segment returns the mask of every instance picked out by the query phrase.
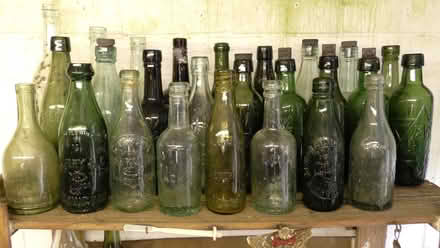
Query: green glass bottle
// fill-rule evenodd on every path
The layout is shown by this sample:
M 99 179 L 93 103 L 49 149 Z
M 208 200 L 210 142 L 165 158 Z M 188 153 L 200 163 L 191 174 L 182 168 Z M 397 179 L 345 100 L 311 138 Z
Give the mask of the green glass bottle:
M 93 72 L 91 64 L 69 64 L 68 73 L 71 79 L 69 94 L 59 129 L 58 144 L 59 158 L 61 165 L 61 202 L 64 209 L 69 212 L 74 213 L 85 213 L 97 211 L 105 207 L 107 203 L 109 194 L 109 164 L 108 141 L 107 131 L 104 119 L 99 109 L 91 83 Z
M 223 42 L 221 43 L 216 43 L 214 47 L 215 57 L 215 68 L 214 72 L 225 71 L 229 71 L 229 54 L 230 48 L 228 43 Z M 215 98 L 216 86 L 216 77 L 215 79 L 216 74 L 214 73 L 214 83 L 212 89 L 212 94 L 213 98 Z
M 235 78 L 235 88 L 234 92 L 235 108 L 237 114 L 244 134 L 246 170 L 247 174 L 247 191 L 250 192 L 251 188 L 250 189 L 251 184 L 250 180 L 251 176 L 250 168 L 250 145 L 252 138 L 258 130 L 260 130 L 262 126 L 263 114 L 263 104 L 257 94 L 252 88 L 252 73 L 253 69 L 252 58 L 252 54 L 235 54 L 234 68 Z
M 118 231 L 104 231 L 104 241 L 103 248 L 123 248 L 122 243 L 120 239 L 120 232 Z
M 290 132 L 295 137 L 297 152 L 296 156 L 297 162 L 296 161 L 298 173 L 296 174 L 297 178 L 297 186 L 299 190 L 302 186 L 303 164 L 302 148 L 303 138 L 304 115 L 306 108 L 306 102 L 302 97 L 296 94 L 295 83 L 295 76 L 296 66 L 295 61 L 291 56 L 291 48 L 279 48 L 278 53 L 279 58 L 275 64 L 275 69 L 277 78 L 281 83 L 281 95 L 280 100 L 281 122 L 284 128 Z
M 230 214 L 239 212 L 244 209 L 246 201 L 246 178 L 244 148 L 244 138 L 240 123 L 237 117 L 233 103 L 232 80 L 232 71 L 217 71 L 215 76 L 216 80 L 216 96 L 212 114 L 208 130 L 207 147 L 206 193 L 207 207 L 214 212 L 226 214 Z
M 3 158 L 3 174 L 6 197 L 9 209 L 13 214 L 35 214 L 47 211 L 55 207 L 59 200 L 60 169 L 55 148 L 47 139 L 38 125 L 35 110 L 35 99 L 34 101 L 35 88 L 35 84 L 16 84 L 15 87 L 17 96 L 18 114 L 18 125 L 13 137 L 6 148 Z
M 43 132 L 51 143 L 57 148 L 58 129 L 65 106 L 68 94 L 70 81 L 66 73 L 68 67 L 70 63 L 70 41 L 68 37 L 52 36 L 51 41 L 52 61 L 47 87 L 40 112 L 40 126 Z
M 387 46 L 382 46 L 382 73 L 385 78 L 385 82 L 384 93 L 387 97 L 391 97 L 393 93 L 399 86 L 399 72 L 400 68 L 399 64 L 400 46 L 398 45 L 391 45 Z
M 396 177 L 396 184 L 401 185 L 419 185 L 423 183 L 425 178 L 428 162 L 432 123 L 433 113 L 433 96 L 431 92 L 423 83 L 423 77 L 422 68 L 424 65 L 424 54 L 405 54 L 402 58 L 403 73 L 401 85 L 393 94 L 390 100 L 389 109 L 389 122 L 395 137 L 397 146 Z
M 276 78 L 275 77 L 272 59 L 273 61 L 273 50 L 272 46 L 258 46 L 257 49 L 257 65 L 253 83 L 254 83 L 254 89 L 262 99 L 263 93 L 263 81 L 266 80 L 273 80 Z

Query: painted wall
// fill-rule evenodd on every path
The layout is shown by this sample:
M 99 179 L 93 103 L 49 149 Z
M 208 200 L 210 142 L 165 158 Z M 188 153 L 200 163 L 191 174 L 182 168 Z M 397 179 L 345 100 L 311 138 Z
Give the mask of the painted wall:
M 256 52 L 257 45 L 273 45 L 275 58 L 279 47 L 291 46 L 299 68 L 301 40 L 305 38 L 318 38 L 321 43 L 339 43 L 344 40 L 357 40 L 360 47 L 375 47 L 379 50 L 382 45 L 391 44 L 401 44 L 401 53 L 418 52 L 425 53 L 424 81 L 432 91 L 436 99 L 440 99 L 440 86 L 437 82 L 436 74 L 440 65 L 439 47 L 440 41 L 440 28 L 439 22 L 440 1 L 434 0 L 245 0 L 238 1 L 223 0 L 54 0 L 60 10 L 58 33 L 72 37 L 72 61 L 89 61 L 88 26 L 93 25 L 107 26 L 111 37 L 115 38 L 118 49 L 118 69 L 124 69 L 129 67 L 129 36 L 138 35 L 147 37 L 147 47 L 163 49 L 163 81 L 166 86 L 171 79 L 171 50 L 173 37 L 188 37 L 189 56 L 208 55 L 213 68 L 213 46 L 215 42 L 223 41 L 230 42 L 231 54 L 242 52 Z M 16 116 L 14 84 L 18 82 L 30 82 L 33 74 L 42 56 L 42 32 L 41 1 L 16 0 L 12 1 L 0 0 L 0 69 L 2 80 L 0 85 L 1 113 L 4 121 L 0 122 L 0 151 L 4 149 L 13 133 L 16 125 Z M 438 236 L 429 226 L 417 225 L 405 227 L 402 236 L 405 241 L 404 247 L 437 247 Z M 435 101 L 433 132 L 428 179 L 440 185 L 440 169 L 435 162 L 439 160 L 440 142 L 439 101 Z M 47 247 L 50 240 L 50 233 L 43 231 L 20 232 L 14 236 L 14 248 L 31 248 Z

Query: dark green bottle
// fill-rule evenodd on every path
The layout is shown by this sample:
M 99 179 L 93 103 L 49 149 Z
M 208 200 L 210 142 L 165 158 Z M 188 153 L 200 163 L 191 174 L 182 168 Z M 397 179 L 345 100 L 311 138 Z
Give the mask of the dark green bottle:
M 252 54 L 235 54 L 234 68 L 235 76 L 235 88 L 234 92 L 235 104 L 235 109 L 241 124 L 244 135 L 245 151 L 245 160 L 247 175 L 247 189 L 250 193 L 250 143 L 256 132 L 262 128 L 263 114 L 263 104 L 261 100 L 252 88 L 252 75 L 253 69 L 252 58 Z
M 401 185 L 419 185 L 423 183 L 425 178 L 428 162 L 432 123 L 433 109 L 433 96 L 431 92 L 423 83 L 422 67 L 424 66 L 424 54 L 405 54 L 402 58 L 403 73 L 401 85 L 393 94 L 390 100 L 389 109 L 389 122 L 396 140 L 397 149 L 396 172 L 396 184 Z
M 306 107 L 306 102 L 302 97 L 296 94 L 295 85 L 295 76 L 296 66 L 295 61 L 291 56 L 291 48 L 279 48 L 278 53 L 278 59 L 275 63 L 275 69 L 277 77 L 281 84 L 280 111 L 281 109 L 281 122 L 284 128 L 290 132 L 296 138 L 297 158 L 297 184 L 299 190 L 302 184 L 303 166 L 302 148 L 303 132 L 304 114 Z
M 273 66 L 273 51 L 272 46 L 258 46 L 257 49 L 257 66 L 254 78 L 254 87 L 260 98 L 262 99 L 263 93 L 263 81 L 266 80 L 274 80 L 275 76 Z
M 389 45 L 387 46 L 383 46 L 381 50 L 382 54 L 382 74 L 384 75 L 385 81 L 384 93 L 387 97 L 391 97 L 393 92 L 399 87 L 399 71 L 400 67 L 399 65 L 400 45 Z
M 109 164 L 108 141 L 107 131 L 104 119 L 97 104 L 91 82 L 93 74 L 91 64 L 71 64 L 68 69 L 68 73 L 71 79 L 69 94 L 59 129 L 58 145 L 59 155 L 62 170 L 61 175 L 61 202 L 64 209 L 69 212 L 74 213 L 86 213 L 96 211 L 105 207 L 107 203 L 109 194 Z
M 230 48 L 228 43 L 223 42 L 221 43 L 216 43 L 214 47 L 215 57 L 215 63 L 214 78 L 214 82 L 212 90 L 212 94 L 213 98 L 215 98 L 216 84 L 216 74 L 215 72 L 225 71 L 229 71 L 229 54 Z
M 104 243 L 103 248 L 123 248 L 122 243 L 120 239 L 120 232 L 118 231 L 104 231 Z

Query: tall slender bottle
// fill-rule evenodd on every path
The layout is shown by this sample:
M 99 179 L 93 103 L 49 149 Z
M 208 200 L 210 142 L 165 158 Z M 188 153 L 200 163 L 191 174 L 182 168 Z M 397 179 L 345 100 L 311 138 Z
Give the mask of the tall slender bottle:
M 281 126 L 281 112 L 280 97 L 281 89 L 280 82 L 276 80 L 267 80 L 263 82 L 265 102 L 264 103 L 264 122 L 263 129 L 259 131 L 253 138 L 251 147 L 252 159 L 252 188 L 253 204 L 256 210 L 262 212 L 272 214 L 284 214 L 293 210 L 295 206 L 296 196 L 296 156 L 297 150 L 294 136 Z
M 212 88 L 212 92 L 213 98 L 215 98 L 216 86 L 216 74 L 215 72 L 224 71 L 229 71 L 229 54 L 230 48 L 228 43 L 227 43 L 221 42 L 223 43 L 216 43 L 214 47 L 215 57 L 215 61 L 214 79 L 214 83 Z
M 138 87 L 137 91 L 139 99 L 139 102 L 142 102 L 144 93 L 144 75 L 143 54 L 143 50 L 145 50 L 146 45 L 146 41 L 145 37 L 137 36 L 133 37 L 130 37 L 130 52 L 131 50 L 130 59 L 130 69 L 137 70 L 139 73 Z
M 184 38 L 174 38 L 173 41 L 173 78 L 173 82 L 185 82 L 189 84 L 189 76 L 187 46 L 187 40 Z
M 137 85 L 139 74 L 137 70 L 123 70 L 120 72 L 122 96 L 122 103 L 120 107 L 120 113 L 111 136 L 110 149 L 110 174 L 112 194 L 112 205 L 119 210 L 129 212 L 138 212 L 153 206 L 152 199 L 153 180 L 155 173 L 155 159 L 153 139 L 149 128 L 143 117 L 141 107 L 138 100 Z
M 45 137 L 38 124 L 35 111 L 35 99 L 34 101 L 35 88 L 35 84 L 16 84 L 15 87 L 17 96 L 18 118 L 18 125 L 13 137 L 4 151 L 2 170 L 3 174 L 6 197 L 9 209 L 13 214 L 35 214 L 47 211 L 55 207 L 59 200 L 60 169 L 55 148 Z
M 96 59 L 96 54 L 95 52 L 98 38 L 106 38 L 107 34 L 107 30 L 105 27 L 97 26 L 90 26 L 89 29 L 89 46 L 90 56 L 89 58 L 93 68 L 95 68 L 96 62 L 95 57 Z
M 358 77 L 357 73 L 358 53 L 357 41 L 344 41 L 341 43 L 339 59 L 340 60 L 339 79 L 339 86 L 341 87 L 341 91 L 345 99 L 348 101 L 349 97 L 356 91 L 357 87 Z
M 120 237 L 120 232 L 118 231 L 104 231 L 104 241 L 103 248 L 123 248 L 122 243 Z
M 216 96 L 208 131 L 207 144 L 207 149 L 206 192 L 207 206 L 211 211 L 219 213 L 228 214 L 237 213 L 244 209 L 246 200 L 246 180 L 243 132 L 233 105 L 232 75 L 231 71 L 217 71 L 215 76 L 216 80 Z
M 322 48 L 322 52 L 323 56 L 320 57 L 319 60 L 320 77 L 329 77 L 333 79 L 330 83 L 335 83 L 332 86 L 334 106 L 336 113 L 337 120 L 341 128 L 343 136 L 345 132 L 345 115 L 344 117 L 346 101 L 342 94 L 339 86 L 338 77 L 338 67 L 339 65 L 338 58 L 336 55 L 336 44 L 323 44 Z
M 273 61 L 273 51 L 272 46 L 258 46 L 257 49 L 257 65 L 254 80 L 254 86 L 255 90 L 261 98 L 263 95 L 263 81 L 266 80 L 273 80 L 276 78 L 275 77 L 272 59 Z
M 403 73 L 401 85 L 393 94 L 390 100 L 389 109 L 389 122 L 397 143 L 396 179 L 396 183 L 400 185 L 419 185 L 423 183 L 425 178 L 428 162 L 431 135 L 433 112 L 433 96 L 430 90 L 424 85 L 422 68 L 424 65 L 424 54 L 405 54 L 402 58 Z
M 317 39 L 303 39 L 302 42 L 302 60 L 297 79 L 296 90 L 299 96 L 301 96 L 307 104 L 312 95 L 312 80 L 319 76 L 318 64 L 319 48 Z
M 207 164 L 206 151 L 206 143 L 208 131 L 208 127 L 211 116 L 213 100 L 211 94 L 208 78 L 209 64 L 208 57 L 192 57 L 191 61 L 192 77 L 192 83 L 193 87 L 189 101 L 189 111 L 190 125 L 200 144 L 200 163 L 201 169 L 202 191 L 204 191 L 206 182 L 205 181 L 205 176 Z
M 163 213 L 174 216 L 187 216 L 195 214 L 200 211 L 201 187 L 200 145 L 197 137 L 192 130 L 190 125 L 188 113 L 188 87 L 186 82 L 172 82 L 169 88 L 170 103 L 168 127 L 161 135 L 157 143 L 158 178 L 160 209 Z
M 356 207 L 367 210 L 384 210 L 392 207 L 392 201 L 394 182 L 395 177 L 396 145 L 392 132 L 388 124 L 385 113 L 383 87 L 384 83 L 384 79 L 382 75 L 373 74 L 366 77 L 367 98 L 362 115 L 352 139 L 350 147 L 350 177 L 349 184 L 351 196 L 351 204 Z
M 280 100 L 281 122 L 284 128 L 294 136 L 296 140 L 296 149 L 297 147 L 296 160 L 298 174 L 296 172 L 297 180 L 297 187 L 302 189 L 303 161 L 302 150 L 303 136 L 304 114 L 306 107 L 306 103 L 302 97 L 296 94 L 295 85 L 295 76 L 296 66 L 295 61 L 292 57 L 291 52 L 291 48 L 279 48 L 278 53 L 279 58 L 275 64 L 275 70 L 277 75 L 277 79 L 281 81 L 281 95 Z
M 59 129 L 58 145 L 59 157 L 62 169 L 61 176 L 61 202 L 64 209 L 69 212 L 74 213 L 85 213 L 97 211 L 105 207 L 107 203 L 109 194 L 109 182 L 108 139 L 106 126 L 96 101 L 91 82 L 93 71 L 91 64 L 71 64 L 68 69 L 68 73 L 71 79 L 69 94 Z
M 344 197 L 344 141 L 340 126 L 336 116 L 335 105 L 333 97 L 333 90 L 332 86 L 336 85 L 331 77 L 320 77 L 313 80 L 313 95 L 309 103 L 305 125 L 304 136 L 304 183 L 303 187 L 304 199 L 304 203 L 308 208 L 318 211 L 331 211 L 337 209 L 342 205 Z
M 43 28 L 43 45 L 42 58 L 40 63 L 37 69 L 34 73 L 33 77 L 32 82 L 36 86 L 35 90 L 36 90 L 35 104 L 37 119 L 39 119 L 40 109 L 42 108 L 43 100 L 45 93 L 50 72 L 52 57 L 50 54 L 50 43 L 51 37 L 56 35 L 56 25 L 58 14 L 58 9 L 51 3 L 42 3 L 42 11 L 44 23 Z
M 263 105 L 257 93 L 252 90 L 252 73 L 253 69 L 252 58 L 252 54 L 235 54 L 234 69 L 234 73 L 236 74 L 234 95 L 235 105 L 235 109 L 238 115 L 238 118 L 241 124 L 244 136 L 245 152 L 245 160 L 247 175 L 247 189 L 249 193 L 251 189 L 251 184 L 250 177 L 251 179 L 250 154 L 250 145 L 252 138 L 258 130 L 260 130 L 262 126 L 263 116 Z
M 116 64 L 116 48 L 114 47 L 115 41 L 112 39 L 105 39 L 97 38 L 96 55 L 96 73 L 93 79 L 93 87 L 96 100 L 106 123 L 108 132 L 111 133 L 118 119 L 121 102 L 121 94 L 120 81 L 117 72 L 115 62 Z
M 382 73 L 385 78 L 385 83 L 384 92 L 387 97 L 391 97 L 393 93 L 399 86 L 399 72 L 400 68 L 399 64 L 400 46 L 398 45 L 390 45 L 388 46 L 383 46 L 381 50 L 382 54 Z
M 58 129 L 65 106 L 68 94 L 70 81 L 66 73 L 68 67 L 70 63 L 70 41 L 68 37 L 53 36 L 51 39 L 52 63 L 46 90 L 40 114 L 40 126 L 49 141 L 57 148 L 58 134 Z

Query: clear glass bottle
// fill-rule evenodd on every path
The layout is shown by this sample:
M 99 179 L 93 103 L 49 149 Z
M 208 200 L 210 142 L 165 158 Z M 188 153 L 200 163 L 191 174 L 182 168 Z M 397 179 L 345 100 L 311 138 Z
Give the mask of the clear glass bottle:
M 39 121 L 40 109 L 42 108 L 43 100 L 45 93 L 49 76 L 51 65 L 52 60 L 52 56 L 50 56 L 50 43 L 51 37 L 56 35 L 56 30 L 57 26 L 56 24 L 58 16 L 58 10 L 53 3 L 42 3 L 42 11 L 44 23 L 43 28 L 43 46 L 42 57 L 41 61 L 33 75 L 32 82 L 35 86 L 36 94 L 35 101 L 35 105 L 37 118 Z
M 209 64 L 208 57 L 192 57 L 191 61 L 192 77 L 192 83 L 193 87 L 189 101 L 189 111 L 190 125 L 200 144 L 200 156 L 202 189 L 203 192 L 205 188 L 205 173 L 207 165 L 206 150 L 206 143 L 209 121 L 210 121 L 213 101 L 210 90 L 208 78 Z
M 68 74 L 71 79 L 69 94 L 66 105 L 59 128 L 58 144 L 59 158 L 62 170 L 61 175 L 61 202 L 64 209 L 69 212 L 74 213 L 85 213 L 97 211 L 105 207 L 107 203 L 109 194 L 109 165 L 108 140 L 107 131 L 104 119 L 99 109 L 91 83 L 93 72 L 91 64 L 71 64 L 68 69 Z
M 67 230 L 53 230 L 52 235 L 52 242 L 50 248 L 88 248 L 88 246 L 85 241 L 83 241 L 77 231 Z
M 216 80 L 216 95 L 211 118 L 208 130 L 207 145 L 206 194 L 207 206 L 211 211 L 219 213 L 228 214 L 237 213 L 244 209 L 246 201 L 246 180 L 243 132 L 233 104 L 232 71 L 217 71 L 215 76 Z
M 296 94 L 295 85 L 295 77 L 296 65 L 294 60 L 291 55 L 291 48 L 279 48 L 278 53 L 279 58 L 275 64 L 275 69 L 277 78 L 281 83 L 281 95 L 280 100 L 281 122 L 283 127 L 295 137 L 297 150 L 296 157 L 297 171 L 296 176 L 297 188 L 299 191 L 302 187 L 303 163 L 302 148 L 304 124 L 304 116 L 306 108 L 306 103 L 302 97 Z
M 215 98 L 216 86 L 216 77 L 215 79 L 216 74 L 215 72 L 222 71 L 228 71 L 229 69 L 229 54 L 230 48 L 228 43 L 221 42 L 223 43 L 216 43 L 214 47 L 215 57 L 215 61 L 214 79 L 214 83 L 212 89 L 212 94 L 213 98 Z
M 120 232 L 118 231 L 104 231 L 104 241 L 103 248 L 123 248 L 122 243 L 120 237 Z
M 197 137 L 192 130 L 190 125 L 188 113 L 188 87 L 186 82 L 172 82 L 169 87 L 170 103 L 168 127 L 161 135 L 157 143 L 158 178 L 160 209 L 164 214 L 175 216 L 188 216 L 200 212 L 201 186 L 200 145 Z
M 38 124 L 35 111 L 35 88 L 34 84 L 16 84 L 15 87 L 17 96 L 18 114 L 18 125 L 12 138 L 5 150 L 3 158 L 3 174 L 5 191 L 8 205 L 10 211 L 15 214 L 35 214 L 47 211 L 55 207 L 59 200 L 60 180 L 59 176 L 60 170 L 56 151 L 54 147 L 46 138 L 42 132 Z
M 119 118 L 112 133 L 110 141 L 110 160 L 112 200 L 112 205 L 119 210 L 127 212 L 138 212 L 146 209 L 152 207 L 153 203 L 152 194 L 153 180 L 155 173 L 155 152 L 153 140 L 151 132 L 143 117 L 142 112 L 137 93 L 139 73 L 135 70 L 121 70 L 120 75 L 121 81 L 122 101 Z
M 252 88 L 252 73 L 253 71 L 252 54 L 235 54 L 234 68 L 235 78 L 234 100 L 235 110 L 238 115 L 238 118 L 241 124 L 244 136 L 245 151 L 245 161 L 247 177 L 247 191 L 250 192 L 251 188 L 250 146 L 252 138 L 258 130 L 262 129 L 263 117 L 263 104 L 257 94 Z
M 58 133 L 58 129 L 65 105 L 67 99 L 70 81 L 66 73 L 68 67 L 70 63 L 70 41 L 68 37 L 53 36 L 51 39 L 52 63 L 46 90 L 42 106 L 40 110 L 40 127 L 47 138 L 57 149 Z
M 319 73 L 318 66 L 318 58 L 319 54 L 318 39 L 303 39 L 302 42 L 302 60 L 297 79 L 296 90 L 297 94 L 300 96 L 308 103 L 312 95 L 312 80 L 317 77 L 318 77 Z
M 401 185 L 419 185 L 423 183 L 425 178 L 428 162 L 431 135 L 433 112 L 433 96 L 430 90 L 424 85 L 422 68 L 424 65 L 424 54 L 405 54 L 402 58 L 403 73 L 401 85 L 393 94 L 390 100 L 389 107 L 389 114 L 388 119 L 396 140 L 397 147 L 396 176 L 396 184 Z
M 350 199 L 352 205 L 361 209 L 378 211 L 391 208 L 395 175 L 396 159 L 396 144 L 385 114 L 383 86 L 384 86 L 384 79 L 382 75 L 374 74 L 366 77 L 367 98 L 361 118 L 351 140 L 350 151 L 350 166 L 349 185 L 351 194 Z
M 105 39 L 97 38 L 96 55 L 96 73 L 92 83 L 97 103 L 105 120 L 108 132 L 111 133 L 119 117 L 119 113 L 121 102 L 121 94 L 120 81 L 117 72 L 115 62 L 116 64 L 116 47 L 114 47 L 115 41 L 112 39 Z
M 257 132 L 253 138 L 251 147 L 252 169 L 252 192 L 253 204 L 256 210 L 264 213 L 273 214 L 285 214 L 294 210 L 296 199 L 296 164 L 297 160 L 296 155 L 297 151 L 295 138 L 291 133 L 282 127 L 281 122 L 281 112 L 280 97 L 281 89 L 280 82 L 276 80 L 268 80 L 263 82 L 264 92 L 264 122 L 263 129 Z
M 344 41 L 341 43 L 339 59 L 340 60 L 339 77 L 339 85 L 341 89 L 342 94 L 347 101 L 353 92 L 355 92 L 357 88 L 358 77 L 357 70 L 358 56 L 358 52 L 357 41 Z
M 385 78 L 385 83 L 384 92 L 387 97 L 391 97 L 393 93 L 399 86 L 399 78 L 400 80 L 399 72 L 400 68 L 399 64 L 400 46 L 398 45 L 390 45 L 388 46 L 383 46 L 381 50 L 382 56 L 382 73 Z
M 146 46 L 146 38 L 144 37 L 137 36 L 135 37 L 130 37 L 130 52 L 131 50 L 130 59 L 130 69 L 137 70 L 139 73 L 138 87 L 137 92 L 138 92 L 139 102 L 142 102 L 144 93 L 144 75 L 143 54 L 143 50 L 145 50 Z
M 307 112 L 304 133 L 304 182 L 303 186 L 304 200 L 304 204 L 310 209 L 318 211 L 331 211 L 337 209 L 343 204 L 344 194 L 344 141 L 343 136 L 336 114 L 332 86 L 336 85 L 330 77 L 320 77 L 313 80 L 313 95 L 309 104 Z
M 263 95 L 263 81 L 266 80 L 273 80 L 276 78 L 275 77 L 272 59 L 273 61 L 273 51 L 272 46 L 258 46 L 257 49 L 257 65 L 253 83 L 255 87 L 253 87 L 260 97 L 264 96 Z
M 90 26 L 89 29 L 89 46 L 90 56 L 89 58 L 93 68 L 96 68 L 96 62 L 95 58 L 96 53 L 95 52 L 98 38 L 106 38 L 107 34 L 107 30 L 105 27 L 97 26 Z

